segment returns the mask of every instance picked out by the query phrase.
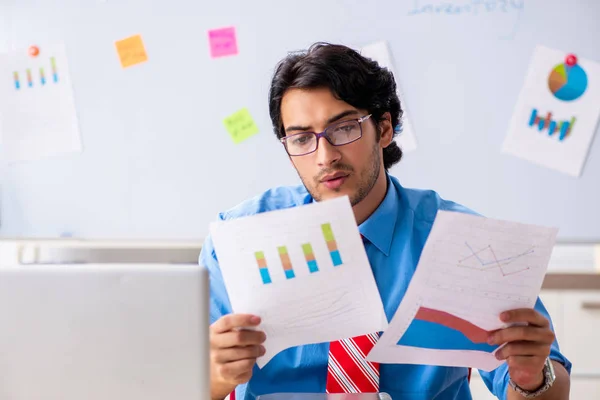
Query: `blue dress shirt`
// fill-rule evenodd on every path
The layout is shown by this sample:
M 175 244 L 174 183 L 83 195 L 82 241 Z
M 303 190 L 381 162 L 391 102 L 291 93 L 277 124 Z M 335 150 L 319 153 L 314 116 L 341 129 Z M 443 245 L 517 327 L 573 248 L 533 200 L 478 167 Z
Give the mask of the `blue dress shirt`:
M 475 213 L 461 205 L 443 199 L 434 191 L 403 188 L 395 177 L 388 176 L 388 188 L 385 198 L 373 214 L 359 226 L 359 231 L 366 239 L 366 250 L 383 303 L 388 320 L 391 320 L 407 289 L 430 231 L 438 210 Z M 259 395 L 282 392 L 325 393 L 329 343 L 321 343 L 290 348 L 279 353 L 262 370 L 255 366 L 251 380 L 236 389 L 236 400 L 253 400 Z M 471 399 L 467 368 L 396 364 L 380 364 L 380 391 L 390 394 L 393 399 L 414 400 L 431 400 Z M 306 204 L 314 201 L 304 186 L 274 188 L 218 215 L 223 220 Z M 204 243 L 199 260 L 200 264 L 208 268 L 210 275 L 210 323 L 232 312 L 227 293 L 210 235 Z M 505 399 L 509 379 L 507 365 L 505 363 L 492 372 L 479 372 L 490 391 L 500 399 Z M 570 373 L 571 364 L 559 351 L 558 343 L 554 341 L 550 356 L 564 365 Z M 549 318 L 547 312 L 539 298 L 534 308 Z

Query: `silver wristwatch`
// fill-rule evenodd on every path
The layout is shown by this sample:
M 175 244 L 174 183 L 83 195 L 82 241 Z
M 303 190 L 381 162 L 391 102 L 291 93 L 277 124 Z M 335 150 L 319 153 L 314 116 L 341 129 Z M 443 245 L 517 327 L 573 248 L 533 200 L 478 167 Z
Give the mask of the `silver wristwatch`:
M 521 395 L 526 398 L 534 398 L 539 396 L 545 392 L 552 387 L 556 377 L 553 365 L 551 360 L 547 357 L 544 367 L 543 371 L 544 377 L 544 381 L 541 387 L 533 392 L 528 391 L 521 388 L 512 381 L 512 379 L 509 379 L 509 384 L 515 391 Z

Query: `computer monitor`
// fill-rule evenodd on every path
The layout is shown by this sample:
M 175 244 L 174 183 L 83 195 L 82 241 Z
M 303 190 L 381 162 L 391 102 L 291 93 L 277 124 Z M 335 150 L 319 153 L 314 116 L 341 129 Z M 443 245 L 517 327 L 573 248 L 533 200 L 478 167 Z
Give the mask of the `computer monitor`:
M 209 302 L 208 275 L 204 268 L 194 265 L 81 264 L 77 265 L 41 265 L 0 268 L 0 399 L 21 400 L 93 400 L 124 399 L 129 400 L 210 399 L 209 379 L 208 314 Z

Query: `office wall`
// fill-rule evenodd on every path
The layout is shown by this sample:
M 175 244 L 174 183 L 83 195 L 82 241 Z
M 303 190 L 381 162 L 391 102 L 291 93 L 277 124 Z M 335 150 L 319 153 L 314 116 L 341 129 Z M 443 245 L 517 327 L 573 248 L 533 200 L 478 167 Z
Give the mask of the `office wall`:
M 82 237 L 193 239 L 203 237 L 216 213 L 274 185 L 300 183 L 284 152 L 272 133 L 267 106 L 269 82 L 275 63 L 289 51 L 304 48 L 316 41 L 340 42 L 357 48 L 374 41 L 387 40 L 393 56 L 398 79 L 417 138 L 418 148 L 390 171 L 407 186 L 437 189 L 442 196 L 464 204 L 488 216 L 558 226 L 561 239 L 600 240 L 600 141 L 595 140 L 581 178 L 570 177 L 500 153 L 500 149 L 535 46 L 541 44 L 600 61 L 599 30 L 600 1 L 578 0 L 567 3 L 543 0 L 511 1 L 308 1 L 298 2 L 233 0 L 225 2 L 115 0 L 97 1 L 62 0 L 51 2 L 21 0 L 0 3 L 0 48 L 13 49 L 62 41 L 67 49 L 84 151 L 40 161 L 2 165 L 0 232 L 2 236 L 57 236 L 65 233 Z M 261 133 L 235 146 L 223 127 L 222 119 L 243 107 L 249 108 Z M 239 50 L 238 56 L 210 59 L 206 31 L 225 26 L 236 26 Z M 137 33 L 143 36 L 149 61 L 124 70 L 120 66 L 113 42 Z M 445 2 L 463 10 L 452 14 L 426 11 Z

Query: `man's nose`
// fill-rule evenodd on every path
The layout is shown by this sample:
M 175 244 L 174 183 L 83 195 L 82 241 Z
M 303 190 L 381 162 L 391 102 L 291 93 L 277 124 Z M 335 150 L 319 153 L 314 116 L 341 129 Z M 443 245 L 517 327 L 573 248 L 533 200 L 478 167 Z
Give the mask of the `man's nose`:
M 316 149 L 318 164 L 321 166 L 329 166 L 335 163 L 340 160 L 341 154 L 338 148 L 330 143 L 324 136 L 319 139 L 317 150 Z

